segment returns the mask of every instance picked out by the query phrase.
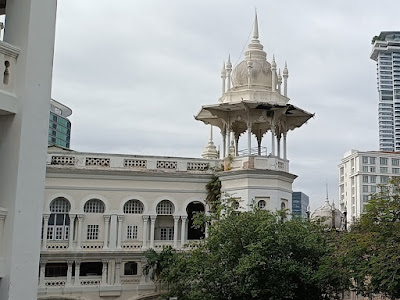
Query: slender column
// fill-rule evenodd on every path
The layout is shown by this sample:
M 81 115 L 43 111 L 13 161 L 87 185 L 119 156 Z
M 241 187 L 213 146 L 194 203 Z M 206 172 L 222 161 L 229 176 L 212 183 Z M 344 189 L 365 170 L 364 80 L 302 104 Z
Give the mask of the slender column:
M 140 284 L 145 284 L 146 282 L 146 277 L 143 273 L 142 271 L 141 274 Z M 140 270 L 142 270 L 144 265 L 146 265 L 147 262 L 145 258 L 142 258 L 141 261 L 141 266 Z
M 271 150 L 272 156 L 275 156 L 275 132 L 273 129 L 271 132 L 272 139 L 271 140 Z
M 258 151 L 258 155 L 261 156 L 261 141 L 262 143 L 261 138 L 257 138 L 258 148 L 257 147 Z
M 46 262 L 48 261 L 42 260 L 40 262 L 40 269 L 39 286 L 41 287 L 45 287 L 45 270 Z
M 110 218 L 110 224 L 109 243 L 109 247 L 110 249 L 114 249 L 116 248 L 117 240 L 117 215 L 113 214 L 112 214 Z
M 285 159 L 286 161 L 287 157 L 287 141 L 286 136 L 287 138 L 287 134 L 286 131 L 283 135 L 283 159 Z
M 80 249 L 81 249 L 82 232 L 82 226 L 84 215 L 80 214 L 79 216 L 78 214 L 78 224 L 77 241 L 77 247 L 75 248 Z
M 185 244 L 186 228 L 186 224 L 187 216 L 181 216 L 182 223 L 181 224 L 181 249 L 183 249 Z
M 50 215 L 48 214 L 43 214 L 43 220 L 44 218 L 43 225 L 43 235 L 42 246 L 42 250 L 46 250 L 47 248 L 47 242 L 48 226 L 48 222 Z M 53 234 L 55 234 L 54 232 Z
M 277 138 L 277 155 L 280 159 L 281 157 L 281 150 L 280 152 L 281 148 L 281 138 L 279 135 Z
M 225 158 L 226 156 L 226 128 L 224 127 L 225 128 L 221 130 L 222 139 L 223 149 L 223 154 L 222 158 Z
M 79 260 L 75 260 L 75 275 L 74 286 L 79 286 L 80 284 L 80 280 L 79 275 L 80 277 L 80 265 L 81 261 Z
M 173 216 L 174 220 L 174 249 L 177 249 L 178 247 L 178 224 L 180 216 Z
M 230 145 L 231 137 L 231 133 L 230 124 L 227 129 L 227 152 L 226 156 L 228 156 L 230 153 Z
M 226 82 L 226 74 L 225 63 L 224 61 L 221 73 L 222 85 L 222 96 L 225 92 Z
M 72 284 L 72 269 L 73 261 L 67 261 L 67 273 L 66 286 L 71 286 Z
M 103 249 L 107 249 L 108 247 L 108 241 L 109 231 L 110 217 L 111 219 L 110 215 L 104 215 L 105 228 L 104 231 L 104 242 Z
M 107 272 L 108 272 L 107 268 L 109 260 L 107 259 L 102 259 L 102 277 L 101 284 L 103 285 L 107 285 Z
M 147 239 L 148 235 L 147 231 L 148 227 L 148 222 L 149 216 L 147 215 L 143 215 L 143 243 L 142 248 L 145 249 L 147 248 Z
M 118 218 L 118 225 L 117 242 L 117 249 L 121 249 L 122 232 L 122 224 L 124 216 L 123 215 L 119 215 Z
M 154 243 L 155 229 L 155 225 L 156 217 L 157 217 L 156 215 L 152 215 L 151 217 L 150 215 L 151 221 L 150 238 L 150 248 L 154 248 Z
M 120 277 L 121 273 L 120 269 L 121 263 L 121 259 L 116 259 L 115 262 L 115 285 L 120 285 Z
M 247 130 L 248 132 L 248 155 L 251 155 L 251 137 L 252 125 L 249 121 Z
M 70 214 L 69 216 L 70 220 L 69 231 L 69 244 L 68 249 L 71 250 L 73 249 L 73 240 L 75 229 L 74 225 L 76 217 L 76 215 L 74 214 Z

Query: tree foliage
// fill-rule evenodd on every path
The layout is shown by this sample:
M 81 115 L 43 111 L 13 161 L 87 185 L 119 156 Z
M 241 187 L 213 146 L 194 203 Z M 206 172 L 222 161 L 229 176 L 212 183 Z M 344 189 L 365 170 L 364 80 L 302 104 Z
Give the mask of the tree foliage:
M 394 178 L 386 185 L 380 186 L 380 192 L 373 195 L 366 206 L 365 212 L 358 221 L 351 227 L 351 231 L 347 234 L 343 240 L 342 253 L 344 260 L 343 262 L 354 279 L 354 283 L 355 287 L 360 294 L 367 295 L 380 293 L 392 298 L 400 298 L 400 193 L 400 178 Z
M 333 265 L 335 238 L 320 225 L 300 219 L 294 219 L 283 222 L 280 215 L 257 209 L 253 211 L 239 213 L 229 206 L 223 209 L 224 217 L 214 220 L 209 227 L 209 236 L 197 249 L 187 252 L 174 253 L 172 258 L 158 276 L 169 285 L 169 296 L 176 296 L 181 300 L 190 299 L 196 300 L 207 299 L 239 299 L 327 299 L 336 295 L 348 284 L 348 277 L 342 274 L 338 275 Z

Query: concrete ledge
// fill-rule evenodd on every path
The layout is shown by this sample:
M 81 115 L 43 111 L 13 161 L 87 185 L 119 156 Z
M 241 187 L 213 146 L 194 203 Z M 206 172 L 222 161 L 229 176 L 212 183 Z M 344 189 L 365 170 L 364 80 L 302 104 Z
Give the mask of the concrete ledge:
M 99 293 L 100 297 L 117 297 L 121 295 L 121 286 L 100 286 L 100 290 Z

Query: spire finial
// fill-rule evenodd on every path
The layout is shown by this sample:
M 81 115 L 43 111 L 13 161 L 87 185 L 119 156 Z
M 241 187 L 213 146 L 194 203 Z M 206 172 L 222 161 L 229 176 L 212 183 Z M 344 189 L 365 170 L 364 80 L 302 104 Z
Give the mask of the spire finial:
M 328 194 L 328 183 L 326 180 L 326 202 L 329 203 Z
M 258 25 L 257 10 L 255 8 L 255 15 L 254 24 L 253 35 L 253 39 L 258 40 L 259 36 Z

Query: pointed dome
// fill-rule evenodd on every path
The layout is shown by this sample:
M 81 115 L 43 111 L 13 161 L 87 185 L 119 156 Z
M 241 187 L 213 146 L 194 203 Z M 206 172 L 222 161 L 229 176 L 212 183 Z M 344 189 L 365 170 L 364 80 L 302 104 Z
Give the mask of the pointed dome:
M 272 83 L 272 78 L 271 67 L 270 63 L 266 59 L 266 54 L 263 50 L 263 46 L 258 39 L 259 35 L 257 13 L 255 13 L 255 16 L 252 41 L 251 41 L 245 54 L 245 59 L 236 66 L 233 71 L 232 76 L 232 82 L 233 88 L 248 88 L 248 73 L 247 62 L 252 60 L 253 64 L 251 74 L 251 85 L 254 87 L 260 87 L 266 89 L 271 89 Z
M 335 208 L 334 204 L 331 205 L 328 200 L 327 198 L 325 202 L 322 206 L 318 208 L 312 213 L 311 218 L 312 220 L 319 221 L 323 224 L 333 228 L 337 230 L 343 230 L 345 227 L 345 223 L 344 216 L 339 210 Z

